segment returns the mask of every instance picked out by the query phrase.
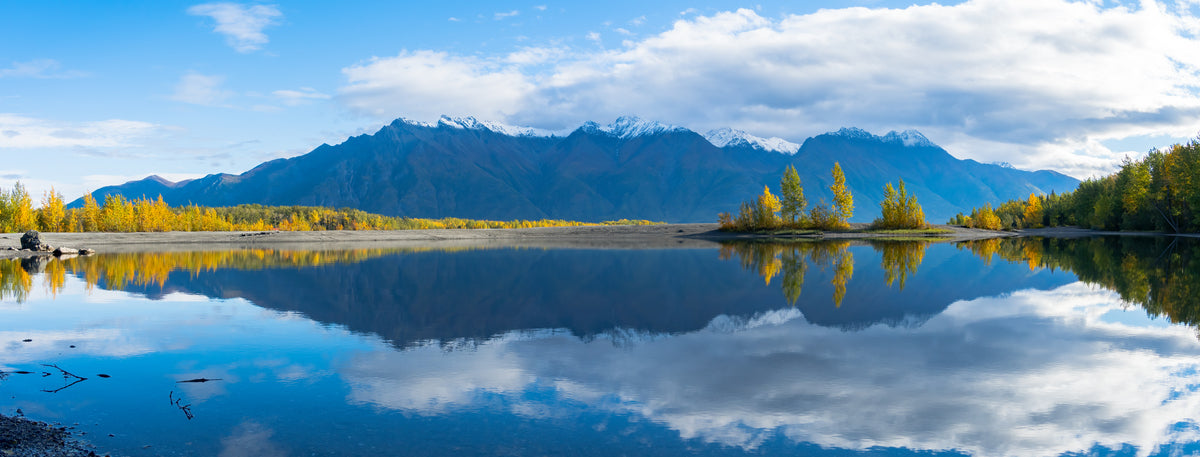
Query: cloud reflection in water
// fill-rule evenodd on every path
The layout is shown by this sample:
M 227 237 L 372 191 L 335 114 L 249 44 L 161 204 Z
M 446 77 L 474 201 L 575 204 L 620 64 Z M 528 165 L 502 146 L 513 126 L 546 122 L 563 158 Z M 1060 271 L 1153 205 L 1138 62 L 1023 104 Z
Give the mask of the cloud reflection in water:
M 1200 347 L 1192 328 L 1144 328 L 1109 322 L 1100 317 L 1123 307 L 1114 293 L 1076 283 L 1048 291 L 1023 290 L 1009 295 L 957 302 L 916 329 L 877 325 L 854 333 L 809 324 L 794 310 L 773 311 L 744 321 L 720 316 L 706 329 L 675 336 L 654 335 L 638 343 L 624 337 L 622 345 L 602 336 L 588 342 L 563 333 L 501 335 L 469 350 L 447 351 L 437 344 L 357 355 L 335 369 L 352 385 L 350 400 L 420 414 L 442 414 L 457 408 L 468 408 L 480 392 L 508 395 L 518 404 L 538 401 L 518 398 L 528 390 L 552 387 L 564 398 L 648 418 L 676 430 L 682 437 L 752 449 L 776 433 L 821 446 L 861 450 L 877 446 L 963 451 L 978 455 L 1050 455 L 1132 443 L 1144 455 L 1165 444 L 1200 440 L 1195 430 L 1177 430 L 1174 424 L 1193 421 L 1200 399 L 1195 393 Z M 513 406 L 524 412 L 546 410 L 546 405 Z

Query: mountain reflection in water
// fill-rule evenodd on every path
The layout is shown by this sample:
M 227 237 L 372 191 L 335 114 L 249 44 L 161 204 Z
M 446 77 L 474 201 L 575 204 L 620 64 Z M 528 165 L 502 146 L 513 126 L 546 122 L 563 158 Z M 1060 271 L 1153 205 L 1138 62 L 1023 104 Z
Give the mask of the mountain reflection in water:
M 498 448 L 525 454 L 845 454 L 844 450 L 903 455 L 933 451 L 993 456 L 1077 453 L 1180 454 L 1196 451 L 1200 345 L 1196 338 L 1196 242 L 1166 238 L 1014 239 L 950 243 L 895 241 L 728 244 L 718 249 L 610 250 L 515 249 L 304 251 L 265 250 L 106 255 L 40 262 L 0 261 L 0 317 L 7 323 L 0 362 L 1 408 L 83 415 L 125 431 L 110 443 L 129 454 L 152 442 L 158 452 L 206 456 L 255 443 L 285 454 L 379 454 L 403 446 L 414 454 L 494 454 Z M 38 390 L 51 378 L 12 374 L 53 362 L 79 373 L 111 373 L 51 395 Z M 1179 325 L 1128 325 L 1112 317 L 1135 305 Z M 166 403 L 167 394 L 194 404 L 194 422 Z M 220 382 L 180 385 L 175 380 L 220 377 Z

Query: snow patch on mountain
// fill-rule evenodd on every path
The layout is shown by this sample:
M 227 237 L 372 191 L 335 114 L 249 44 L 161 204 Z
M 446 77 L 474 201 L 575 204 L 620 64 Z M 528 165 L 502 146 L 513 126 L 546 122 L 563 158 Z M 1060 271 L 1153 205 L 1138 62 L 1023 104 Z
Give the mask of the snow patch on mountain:
M 444 126 L 452 128 L 459 128 L 469 130 L 486 130 L 505 135 L 516 137 L 547 137 L 564 136 L 562 132 L 529 127 L 513 126 L 493 121 L 482 121 L 470 116 L 466 117 L 456 117 L 442 116 L 438 121 L 438 126 Z
M 643 119 L 636 116 L 621 116 L 607 126 L 601 126 L 594 122 L 588 122 L 579 128 L 587 131 L 603 133 L 625 139 L 629 139 L 643 136 L 677 131 L 682 132 L 691 131 L 686 128 Z
M 467 130 L 483 130 L 514 137 L 558 137 L 565 136 L 570 131 L 556 131 L 527 127 L 513 126 L 497 122 L 479 120 L 474 117 L 452 117 L 443 115 L 434 123 L 402 118 L 398 121 L 411 125 L 428 128 L 437 128 L 442 127 Z
M 909 129 L 901 132 L 891 131 L 882 137 L 883 141 L 888 142 L 899 142 L 909 147 L 935 147 L 936 145 L 918 131 Z
M 880 138 L 862 129 L 855 127 L 843 127 L 837 131 L 830 133 L 830 135 L 847 138 L 856 139 L 878 139 Z
M 716 147 L 721 148 L 731 145 L 735 146 L 742 145 L 764 150 L 788 154 L 795 154 L 801 146 L 777 137 L 763 138 L 752 135 L 740 130 L 725 127 L 718 129 L 711 130 L 703 136 Z
M 857 127 L 844 127 L 836 131 L 828 134 L 846 138 L 872 140 L 887 143 L 900 143 L 908 147 L 938 147 L 934 143 L 918 131 L 910 129 L 899 132 L 895 131 L 890 131 L 886 134 L 882 136 L 877 136 Z

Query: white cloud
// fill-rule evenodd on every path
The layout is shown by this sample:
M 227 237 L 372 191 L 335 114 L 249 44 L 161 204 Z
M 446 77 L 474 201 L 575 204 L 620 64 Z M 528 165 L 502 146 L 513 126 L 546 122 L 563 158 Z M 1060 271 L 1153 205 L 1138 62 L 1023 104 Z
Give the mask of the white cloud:
M 534 9 L 541 11 L 545 11 L 547 8 L 547 6 L 545 5 L 536 5 L 538 6 L 534 6 Z
M 182 76 L 176 87 L 175 93 L 171 95 L 170 99 L 181 102 L 205 106 L 221 106 L 233 93 L 222 88 L 225 78 L 218 75 L 205 75 L 194 72 L 190 72 Z
M 520 15 L 518 10 L 513 10 L 508 12 L 498 12 L 494 14 L 494 20 L 501 20 Z
M 211 17 L 216 23 L 214 31 L 225 36 L 228 44 L 239 52 L 246 53 L 258 50 L 269 41 L 268 36 L 262 32 L 266 27 L 277 24 L 282 15 L 281 11 L 274 5 L 254 5 L 250 6 L 233 3 L 207 3 L 190 7 L 187 11 L 190 15 Z
M 82 77 L 87 76 L 87 73 L 73 70 L 61 71 L 61 65 L 58 61 L 51 59 L 38 59 L 25 62 L 14 62 L 10 68 L 0 68 L 0 78 L 11 77 L 22 77 L 44 79 L 62 79 Z
M 40 119 L 13 114 L 0 113 L 0 148 L 56 148 L 71 147 L 104 148 L 126 147 L 135 145 L 138 140 L 154 134 L 160 130 L 160 126 L 146 122 L 115 119 L 101 121 L 79 122 L 70 122 Z
M 475 93 L 497 91 L 513 96 L 507 109 L 470 113 L 484 118 L 502 112 L 497 121 L 548 128 L 633 114 L 705 131 L 710 128 L 756 126 L 755 136 L 779 136 L 794 142 L 847 125 L 874 131 L 916 128 L 962 157 L 1057 169 L 1084 176 L 1111 168 L 1126 151 L 1108 151 L 1100 141 L 1137 136 L 1191 137 L 1200 126 L 1200 21 L 1187 9 L 1144 0 L 1138 7 L 1107 7 L 1063 0 L 975 0 L 952 6 L 930 5 L 896 9 L 823 9 L 811 14 L 766 18 L 749 9 L 704 16 L 685 16 L 665 32 L 626 42 L 621 50 L 573 51 L 535 66 L 521 62 L 439 54 L 440 62 L 426 61 L 428 76 L 364 71 L 427 53 L 419 50 L 345 69 L 357 76 L 343 92 L 348 106 L 364 112 L 413 117 L 405 103 L 409 89 L 393 80 L 416 81 L 432 91 L 421 94 L 424 110 L 470 106 Z M 493 86 L 462 92 L 456 86 L 435 84 L 442 73 L 469 74 L 474 82 Z M 368 97 L 354 95 L 352 89 L 363 86 L 381 88 Z M 591 31 L 586 38 L 599 42 L 600 34 Z
M 276 97 L 280 99 L 283 104 L 290 106 L 295 106 L 308 103 L 314 100 L 324 100 L 332 98 L 327 94 L 321 93 L 310 87 L 303 87 L 298 90 L 278 90 L 271 93 Z
M 485 118 L 503 119 L 522 109 L 534 87 L 516 68 L 507 68 L 474 58 L 453 56 L 440 52 L 418 51 L 406 52 L 391 58 L 374 58 L 367 62 L 343 69 L 349 84 L 339 90 L 340 99 L 351 108 L 377 116 L 422 119 L 435 119 L 442 114 L 458 116 L 472 115 Z
M 1194 390 L 1200 345 L 1190 327 L 1138 327 L 1104 321 L 1105 313 L 1126 312 L 1117 294 L 1076 283 L 1050 291 L 1018 291 L 1009 296 L 958 302 L 917 328 L 877 326 L 854 332 L 811 325 L 794 308 L 768 313 L 748 322 L 719 316 L 709 328 L 683 335 L 650 337 L 617 345 L 601 337 L 587 342 L 559 333 L 532 339 L 515 333 L 496 338 L 469 351 L 447 352 L 435 345 L 394 353 L 363 354 L 337 370 L 348 379 L 354 401 L 425 414 L 437 414 L 472 404 L 479 392 L 500 393 L 512 399 L 518 412 L 551 408 L 556 405 L 520 405 L 526 391 L 553 388 L 557 397 L 639 417 L 674 429 L 682 438 L 752 448 L 777 433 L 799 442 L 811 442 L 826 448 L 865 450 L 875 447 L 903 447 L 914 450 L 954 450 L 980 456 L 1053 455 L 1131 444 L 1143 455 L 1163 444 L 1200 440 L 1195 431 L 1176 428 L 1175 423 L 1196 421 L 1200 394 Z

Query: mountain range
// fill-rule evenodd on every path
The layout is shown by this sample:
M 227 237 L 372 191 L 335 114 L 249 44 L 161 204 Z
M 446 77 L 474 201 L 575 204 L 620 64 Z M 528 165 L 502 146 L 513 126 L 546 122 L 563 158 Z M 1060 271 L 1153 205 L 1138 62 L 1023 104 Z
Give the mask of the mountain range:
M 454 217 L 500 220 L 548 218 L 593 221 L 627 218 L 674 222 L 713 222 L 719 212 L 736 212 L 740 203 L 761 193 L 765 184 L 778 193 L 779 178 L 789 164 L 797 169 L 810 204 L 829 199 L 833 163 L 840 162 L 855 200 L 855 221 L 868 222 L 878 216 L 885 183 L 903 179 L 910 193 L 917 196 L 931 222 L 939 222 L 987 202 L 998 202 L 1037 193 L 1072 191 L 1080 181 L 1053 171 L 1023 171 L 1004 166 L 957 159 L 916 131 L 890 132 L 881 137 L 853 127 L 812 137 L 799 145 L 777 138 L 764 139 L 734 129 L 720 129 L 701 134 L 685 128 L 624 116 L 605 126 L 590 121 L 571 131 L 553 132 L 464 118 L 444 117 L 434 124 L 398 119 L 372 135 L 357 135 L 336 146 L 325 144 L 302 156 L 265 162 L 242 174 L 217 174 L 175 183 L 156 176 L 96 190 L 92 195 L 100 202 L 111 193 L 133 198 L 160 196 L 173 205 L 227 206 L 247 203 L 347 207 L 386 215 L 429 218 Z M 80 207 L 82 198 L 70 203 Z

